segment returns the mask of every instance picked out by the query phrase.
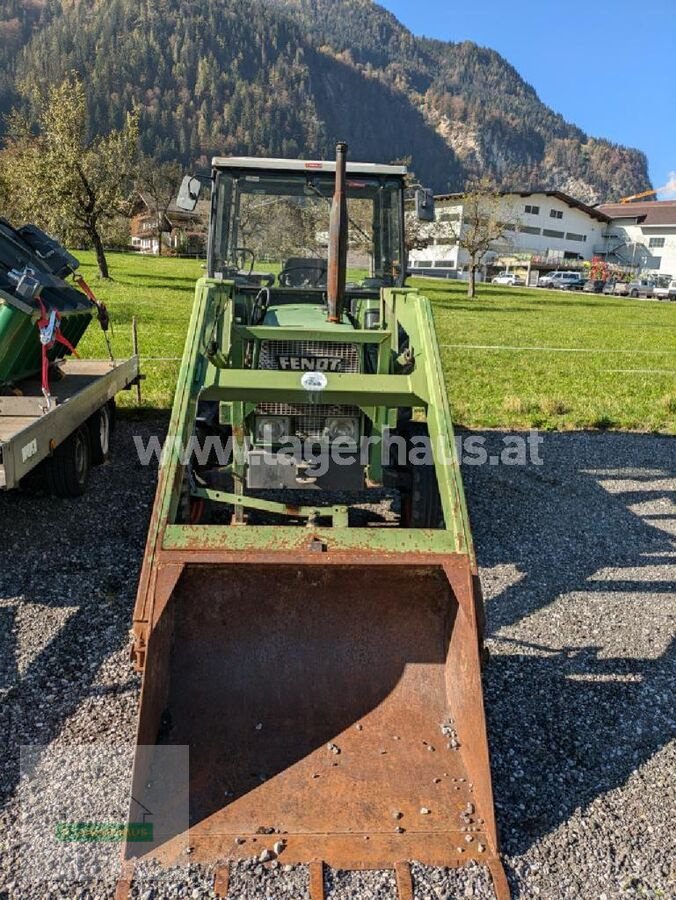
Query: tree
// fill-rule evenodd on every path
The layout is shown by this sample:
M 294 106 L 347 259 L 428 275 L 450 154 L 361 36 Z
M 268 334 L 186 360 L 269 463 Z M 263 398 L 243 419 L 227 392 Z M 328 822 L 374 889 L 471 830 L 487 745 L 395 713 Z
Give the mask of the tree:
M 4 154 L 0 154 L 0 207 L 1 215 L 6 218 L 12 218 L 11 205 L 11 192 L 5 169 L 6 162 Z
M 138 191 L 144 193 L 144 199 L 153 215 L 156 224 L 158 244 L 158 255 L 162 256 L 162 234 L 166 231 L 171 229 L 168 219 L 168 211 L 177 197 L 183 174 L 182 166 L 175 162 L 170 162 L 159 164 L 151 157 L 144 157 L 141 163 L 137 185 Z
M 591 263 L 589 270 L 589 277 L 594 280 L 598 280 L 607 281 L 610 276 L 610 267 L 608 263 L 605 259 L 598 257 L 593 257 Z
M 11 184 L 12 196 L 22 218 L 35 222 L 49 232 L 57 234 L 65 241 L 88 240 L 95 250 L 100 278 L 109 278 L 109 272 L 101 231 L 117 216 L 128 211 L 128 194 L 136 163 L 138 139 L 138 118 L 136 112 L 126 114 L 123 127 L 100 137 L 90 137 L 84 88 L 77 76 L 71 76 L 61 84 L 50 89 L 33 124 L 17 113 L 10 115 L 9 134 L 3 159 L 6 180 Z
M 460 248 L 464 250 L 469 257 L 468 298 L 474 298 L 476 293 L 476 272 L 482 260 L 495 241 L 506 238 L 509 224 L 514 225 L 510 215 L 505 216 L 505 210 L 503 198 L 489 179 L 484 178 L 469 187 L 467 191 L 458 198 L 458 205 L 462 205 L 463 213 L 457 224 L 451 224 L 450 228 Z

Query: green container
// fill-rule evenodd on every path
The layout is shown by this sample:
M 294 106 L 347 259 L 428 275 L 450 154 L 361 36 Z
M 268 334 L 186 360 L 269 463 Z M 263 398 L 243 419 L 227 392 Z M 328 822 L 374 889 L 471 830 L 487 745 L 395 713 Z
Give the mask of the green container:
M 39 302 L 20 297 L 9 273 L 31 269 L 38 278 L 42 277 L 49 281 L 49 286 L 43 288 L 41 298 L 47 312 L 57 311 L 61 316 L 60 331 L 75 348 L 92 320 L 95 310 L 86 296 L 59 276 L 69 270 L 69 266 L 59 265 L 55 255 L 47 259 L 41 257 L 9 224 L 0 219 L 0 389 L 9 387 L 24 378 L 40 373 L 42 356 L 39 330 L 37 324 L 41 314 Z M 57 343 L 49 352 L 50 363 L 70 354 L 64 345 Z

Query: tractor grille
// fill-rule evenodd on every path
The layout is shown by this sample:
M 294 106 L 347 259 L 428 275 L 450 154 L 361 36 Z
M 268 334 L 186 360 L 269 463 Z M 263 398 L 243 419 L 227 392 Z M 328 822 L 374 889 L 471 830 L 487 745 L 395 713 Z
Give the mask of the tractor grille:
M 259 369 L 270 370 L 277 370 L 281 368 L 279 364 L 279 357 L 297 357 L 338 359 L 342 360 L 341 373 L 359 373 L 361 370 L 359 344 L 313 341 L 276 341 L 263 341 L 260 348 Z
M 359 373 L 361 369 L 360 351 L 358 344 L 314 341 L 262 341 L 259 360 L 259 369 L 270 370 L 280 370 L 279 356 L 342 359 L 341 373 Z M 292 433 L 312 439 L 320 439 L 323 434 L 327 418 L 337 416 L 358 418 L 360 414 L 358 407 L 324 404 L 312 404 L 262 403 L 257 406 L 257 413 L 261 415 L 280 416 L 289 416 L 292 420 Z

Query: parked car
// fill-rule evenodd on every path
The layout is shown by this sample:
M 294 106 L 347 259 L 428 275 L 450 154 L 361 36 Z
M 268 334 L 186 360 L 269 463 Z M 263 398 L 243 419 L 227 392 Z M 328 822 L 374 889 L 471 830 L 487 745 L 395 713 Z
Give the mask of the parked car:
M 614 283 L 612 293 L 617 296 L 629 296 L 629 286 L 627 282 L 622 281 L 618 281 Z
M 631 298 L 652 298 L 655 285 L 655 280 L 648 278 L 639 278 L 628 283 L 628 293 Z
M 537 287 L 551 287 L 553 283 L 553 279 L 563 273 L 554 271 L 540 276 L 537 281 Z
M 606 281 L 599 279 L 588 279 L 585 283 L 583 289 L 584 292 L 595 293 L 602 293 L 606 285 Z
M 492 278 L 492 284 L 505 285 L 509 285 L 513 286 L 518 285 L 524 285 L 525 283 L 524 279 L 514 273 L 506 272 L 502 272 Z
M 676 279 L 667 278 L 659 278 L 653 290 L 653 295 L 656 299 L 665 300 L 676 300 Z
M 583 275 L 577 275 L 575 279 L 570 279 L 566 280 L 561 284 L 560 289 L 567 290 L 574 290 L 581 291 L 583 290 L 587 280 Z
M 538 286 L 564 290 L 580 290 L 584 287 L 585 280 L 581 273 L 573 271 L 555 271 L 538 278 Z

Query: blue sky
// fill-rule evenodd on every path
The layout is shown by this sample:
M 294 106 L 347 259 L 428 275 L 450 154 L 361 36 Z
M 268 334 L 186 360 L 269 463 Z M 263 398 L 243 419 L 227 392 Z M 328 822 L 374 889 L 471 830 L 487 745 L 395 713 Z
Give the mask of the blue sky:
M 451 41 L 470 40 L 498 51 L 512 64 L 546 104 L 591 135 L 641 149 L 648 157 L 650 174 L 654 187 L 665 185 L 676 172 L 676 0 L 478 0 L 378 0 L 414 33 Z M 676 197 L 676 191 L 662 196 Z

